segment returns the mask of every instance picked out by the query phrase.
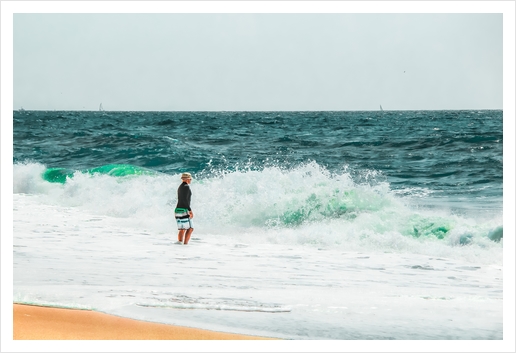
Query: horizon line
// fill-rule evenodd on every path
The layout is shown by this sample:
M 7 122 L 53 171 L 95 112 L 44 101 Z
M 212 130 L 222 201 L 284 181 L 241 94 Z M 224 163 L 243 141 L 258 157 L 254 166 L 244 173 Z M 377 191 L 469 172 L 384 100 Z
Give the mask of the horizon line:
M 114 112 L 221 112 L 219 113 L 228 112 L 350 112 L 352 111 L 357 112 L 361 111 L 374 112 L 406 111 L 474 111 L 499 110 L 503 111 L 503 108 L 465 108 L 443 109 L 385 109 L 381 110 L 377 109 L 376 110 L 360 109 L 338 110 L 331 109 L 321 110 L 313 109 L 315 110 L 103 110 L 81 109 L 25 109 L 22 107 L 19 109 L 13 109 L 13 112 L 45 111 L 65 111 L 88 112 L 97 112 L 101 113 Z

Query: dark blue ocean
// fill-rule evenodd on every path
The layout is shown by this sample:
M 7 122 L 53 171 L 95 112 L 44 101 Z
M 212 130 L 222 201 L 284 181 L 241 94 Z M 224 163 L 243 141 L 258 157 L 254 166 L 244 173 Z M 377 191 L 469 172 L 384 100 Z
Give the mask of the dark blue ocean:
M 15 222 L 15 299 L 20 302 L 75 307 L 85 307 L 141 319 L 286 338 L 345 339 L 439 339 L 500 338 L 501 330 L 503 223 L 503 112 L 499 110 L 459 111 L 193 112 L 13 111 Z M 192 172 L 193 207 L 196 227 L 191 244 L 182 251 L 171 245 L 176 233 L 172 212 L 181 172 Z M 411 322 L 401 307 L 412 300 L 413 309 L 427 321 Z M 163 269 L 172 266 L 170 257 L 195 272 L 195 276 Z M 69 293 L 89 292 L 91 296 L 56 295 L 66 287 Z M 484 323 L 470 319 L 486 314 L 491 318 Z M 31 269 L 39 263 L 46 269 L 37 275 Z M 351 298 L 338 303 L 341 289 Z M 425 273 L 426 283 L 413 280 Z M 105 307 L 106 297 L 118 303 Z M 48 259 L 61 258 L 49 268 Z M 304 287 L 306 295 L 292 296 Z M 96 261 L 85 256 L 85 246 Z M 55 269 L 68 273 L 56 277 Z M 324 288 L 335 290 L 330 298 Z M 265 293 L 276 292 L 275 300 Z M 139 246 L 147 255 L 137 252 Z

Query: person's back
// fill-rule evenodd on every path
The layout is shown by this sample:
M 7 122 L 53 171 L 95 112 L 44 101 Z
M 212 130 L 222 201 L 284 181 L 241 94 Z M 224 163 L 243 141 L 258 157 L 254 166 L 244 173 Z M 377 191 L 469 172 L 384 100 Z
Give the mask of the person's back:
M 191 212 L 190 202 L 191 204 L 191 196 L 192 194 L 189 186 L 188 183 L 184 182 L 178 187 L 177 193 L 178 195 L 178 201 L 176 207 L 177 208 L 181 208 L 186 209 Z

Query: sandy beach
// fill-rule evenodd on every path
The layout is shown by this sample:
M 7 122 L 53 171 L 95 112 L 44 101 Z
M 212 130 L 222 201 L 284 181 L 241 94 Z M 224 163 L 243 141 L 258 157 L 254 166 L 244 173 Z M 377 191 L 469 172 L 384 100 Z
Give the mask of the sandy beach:
M 20 340 L 263 340 L 267 338 L 226 333 L 140 321 L 118 317 L 88 310 L 77 310 L 13 304 L 13 340 Z

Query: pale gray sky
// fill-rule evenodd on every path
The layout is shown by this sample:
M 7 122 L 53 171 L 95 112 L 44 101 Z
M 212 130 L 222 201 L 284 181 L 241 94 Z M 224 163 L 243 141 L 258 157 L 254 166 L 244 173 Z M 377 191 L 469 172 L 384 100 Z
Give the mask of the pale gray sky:
M 379 110 L 380 103 L 385 110 L 454 109 L 502 109 L 502 74 L 503 52 L 502 14 L 62 14 L 13 14 L 14 109 L 98 110 L 100 102 L 109 110 Z

